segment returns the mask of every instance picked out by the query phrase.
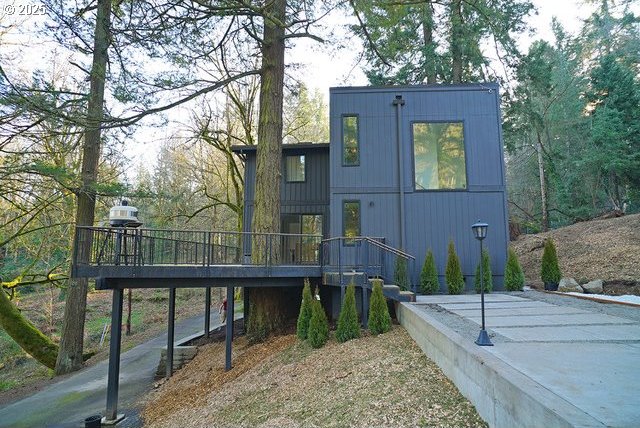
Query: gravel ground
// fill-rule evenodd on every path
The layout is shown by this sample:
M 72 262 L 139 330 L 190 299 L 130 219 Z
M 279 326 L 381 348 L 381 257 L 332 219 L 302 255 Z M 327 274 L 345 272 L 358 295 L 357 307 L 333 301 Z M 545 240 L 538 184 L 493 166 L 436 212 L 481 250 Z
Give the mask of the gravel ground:
M 528 290 L 520 292 L 502 293 L 500 294 L 509 294 L 533 300 L 540 301 L 559 306 L 566 306 L 603 314 L 624 318 L 635 321 L 640 322 L 640 308 L 624 305 L 612 303 L 603 303 L 576 298 L 568 295 L 563 295 L 540 292 L 533 290 Z M 422 304 L 418 306 L 442 323 L 455 331 L 462 336 L 470 340 L 476 340 L 479 332 L 479 328 L 477 324 L 434 304 Z M 496 343 L 510 342 L 511 340 L 494 332 L 489 328 L 488 332 L 492 341 Z

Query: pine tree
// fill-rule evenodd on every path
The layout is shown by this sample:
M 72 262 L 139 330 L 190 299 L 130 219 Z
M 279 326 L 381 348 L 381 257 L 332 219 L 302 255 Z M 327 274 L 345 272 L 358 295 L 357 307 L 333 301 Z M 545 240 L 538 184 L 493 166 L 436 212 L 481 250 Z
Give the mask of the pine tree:
M 338 342 L 343 343 L 349 340 L 360 337 L 360 327 L 358 319 L 355 295 L 355 286 L 352 282 L 347 288 L 345 298 L 343 302 L 337 325 L 336 336 Z
M 546 284 L 551 283 L 555 284 L 559 283 L 561 276 L 556 249 L 552 239 L 547 239 L 545 242 L 542 259 L 541 268 L 541 279 Z
M 434 294 L 438 292 L 440 287 L 437 269 L 434 258 L 433 253 L 431 249 L 429 249 L 428 253 L 427 253 L 420 277 L 420 287 L 421 293 L 426 294 Z
M 370 332 L 375 335 L 387 332 L 391 327 L 391 321 L 385 297 L 384 297 L 382 289 L 382 280 L 374 280 L 372 294 L 370 304 L 368 326 Z
M 464 278 L 461 269 L 459 260 L 455 250 L 453 240 L 450 240 L 448 248 L 448 255 L 445 276 L 447 288 L 449 294 L 460 294 L 463 292 L 465 285 Z
M 314 298 L 311 305 L 312 311 L 311 309 L 312 314 L 309 322 L 308 339 L 309 342 L 313 348 L 319 348 L 323 346 L 328 339 L 329 331 L 328 321 L 322 305 L 320 301 Z
M 492 275 L 490 263 L 490 255 L 487 249 L 483 249 L 481 257 L 481 260 L 483 272 L 483 278 L 484 292 L 489 294 L 492 290 Z M 480 263 L 478 263 L 475 273 L 474 284 L 476 293 L 480 293 L 481 289 L 480 278 Z
M 409 290 L 409 282 L 407 268 L 407 261 L 404 257 L 397 256 L 395 261 L 394 278 L 395 285 L 399 286 L 401 290 Z
M 509 247 L 507 260 L 505 268 L 504 277 L 504 283 L 506 291 L 521 291 L 524 285 L 525 281 L 525 277 L 515 251 Z
M 308 331 L 309 327 L 309 323 L 311 316 L 311 305 L 313 300 L 310 288 L 310 284 L 308 278 L 305 278 L 300 311 L 299 316 L 297 322 L 297 335 L 299 339 L 303 340 L 307 338 Z

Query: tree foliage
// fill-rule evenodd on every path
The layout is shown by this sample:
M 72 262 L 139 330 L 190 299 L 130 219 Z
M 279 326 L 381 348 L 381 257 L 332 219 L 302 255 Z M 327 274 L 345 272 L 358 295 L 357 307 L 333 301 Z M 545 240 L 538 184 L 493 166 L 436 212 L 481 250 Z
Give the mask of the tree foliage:
M 329 335 L 329 330 L 328 321 L 320 300 L 313 299 L 312 304 L 312 314 L 309 322 L 308 341 L 313 348 L 320 348 L 327 342 Z
M 308 279 L 305 277 L 300 310 L 297 322 L 297 328 L 296 333 L 298 338 L 302 340 L 308 339 L 307 338 L 312 309 L 312 304 L 313 298 L 311 292 L 311 287 Z
M 336 332 L 336 339 L 341 343 L 360 337 L 360 326 L 357 311 L 355 293 L 355 286 L 353 282 L 347 287 L 345 296 L 339 316 Z
M 485 293 L 490 293 L 493 289 L 493 278 L 491 269 L 490 256 L 489 252 L 485 247 L 482 252 L 481 259 L 476 268 L 475 273 L 474 280 L 475 292 L 480 293 L 482 288 L 483 288 Z M 483 273 L 481 277 L 480 273 L 480 264 L 482 264 Z M 480 279 L 482 276 L 484 288 L 482 287 L 481 288 Z
M 448 247 L 448 255 L 445 273 L 445 277 L 447 288 L 449 294 L 461 294 L 464 290 L 465 284 L 459 260 L 454 246 L 453 240 L 450 240 Z
M 387 332 L 391 327 L 391 319 L 387 305 L 387 302 L 383 294 L 382 285 L 382 280 L 373 280 L 373 286 L 368 317 L 368 328 L 371 333 L 375 335 Z
M 545 284 L 550 283 L 558 284 L 562 276 L 560 269 L 555 245 L 552 239 L 548 238 L 545 241 L 541 263 L 541 279 Z
M 521 291 L 525 283 L 525 277 L 521 266 L 518 259 L 517 255 L 513 249 L 509 247 L 504 276 L 504 286 L 507 291 Z
M 407 261 L 404 257 L 396 256 L 395 260 L 394 271 L 394 281 L 395 285 L 399 286 L 401 290 L 409 290 L 410 286 L 408 271 Z
M 435 261 L 432 250 L 430 248 L 426 256 L 421 272 L 420 279 L 420 289 L 421 293 L 426 294 L 434 294 L 438 292 L 440 288 L 439 278 Z

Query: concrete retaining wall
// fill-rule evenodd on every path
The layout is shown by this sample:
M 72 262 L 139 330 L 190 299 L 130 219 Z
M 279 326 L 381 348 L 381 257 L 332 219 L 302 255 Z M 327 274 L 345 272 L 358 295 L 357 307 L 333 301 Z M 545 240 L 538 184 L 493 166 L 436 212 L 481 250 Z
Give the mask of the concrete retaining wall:
M 472 402 L 480 415 L 491 427 L 501 428 L 528 427 L 604 427 L 601 423 L 568 402 L 514 369 L 487 351 L 461 336 L 412 304 L 401 303 L 395 308 L 400 322 L 427 356 L 439 366 L 447 377 L 453 381 L 463 395 Z

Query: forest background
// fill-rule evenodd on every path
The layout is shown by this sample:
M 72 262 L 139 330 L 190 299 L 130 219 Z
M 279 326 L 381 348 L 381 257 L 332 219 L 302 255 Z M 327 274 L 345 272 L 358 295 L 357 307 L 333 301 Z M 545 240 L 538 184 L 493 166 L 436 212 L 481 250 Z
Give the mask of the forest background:
M 282 68 L 282 120 L 282 137 L 277 143 L 328 142 L 328 114 L 324 76 L 334 76 L 330 84 L 405 84 L 498 81 L 501 85 L 511 230 L 535 232 L 590 219 L 609 212 L 640 212 L 640 25 L 638 5 L 629 0 L 595 0 L 573 3 L 583 19 L 571 20 L 568 30 L 559 19 L 547 20 L 555 2 L 521 0 L 265 1 L 162 2 L 52 1 L 30 3 L 4 2 L 0 11 L 0 266 L 2 309 L 19 309 L 30 295 L 44 292 L 57 301 L 86 301 L 87 285 L 76 287 L 67 279 L 75 224 L 106 224 L 108 209 L 124 197 L 138 207 L 146 227 L 233 230 L 242 228 L 243 163 L 230 152 L 231 145 L 259 145 L 267 139 L 261 117 L 269 68 Z M 63 338 L 84 335 L 84 306 L 48 317 L 47 328 L 36 325 L 51 345 L 71 349 L 67 355 L 82 353 L 82 340 Z M 282 42 L 282 62 L 269 66 L 270 55 L 269 30 Z M 77 369 L 82 361 L 57 359 L 59 373 Z M 327 68 L 306 59 L 317 56 L 330 57 Z M 0 330 L 0 346 L 7 350 L 11 339 Z M 536 5 L 547 22 L 535 21 Z

